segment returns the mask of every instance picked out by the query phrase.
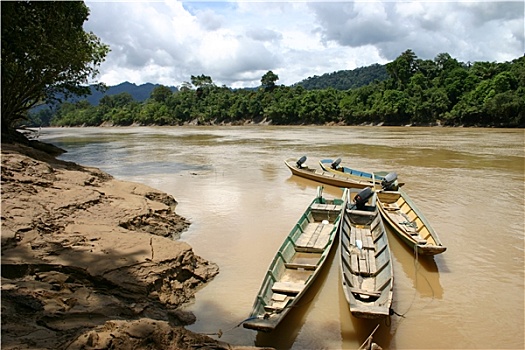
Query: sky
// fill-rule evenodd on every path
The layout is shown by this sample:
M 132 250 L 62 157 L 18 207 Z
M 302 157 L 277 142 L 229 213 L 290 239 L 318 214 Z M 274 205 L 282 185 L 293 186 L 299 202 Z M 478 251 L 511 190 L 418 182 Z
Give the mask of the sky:
M 84 1 L 90 10 L 90 15 L 83 28 L 92 32 L 111 48 L 95 80 L 111 86 L 127 81 L 138 85 L 148 83 L 178 86 L 191 80 L 191 76 L 208 75 L 215 85 L 236 88 L 259 86 L 263 75 L 270 70 L 279 77 L 278 85 L 291 85 L 313 76 L 391 62 L 408 49 L 412 50 L 418 58 L 433 60 L 439 53 L 446 53 L 461 62 L 505 62 L 521 57 L 525 52 L 525 5 L 523 0 L 505 1 L 425 1 L 369 1 L 322 1 L 305 0 L 299 1 L 253 0 L 209 1 L 197 0 L 175 1 L 88 1 Z

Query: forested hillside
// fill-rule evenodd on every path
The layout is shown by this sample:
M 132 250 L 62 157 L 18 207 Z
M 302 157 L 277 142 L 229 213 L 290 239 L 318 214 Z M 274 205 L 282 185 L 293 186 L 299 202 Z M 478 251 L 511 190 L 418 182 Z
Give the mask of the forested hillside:
M 126 93 L 103 97 L 97 107 L 86 101 L 61 104 L 57 110 L 32 115 L 33 124 L 64 126 L 89 125 L 182 125 L 188 123 L 209 125 L 216 124 L 240 124 L 264 121 L 277 125 L 324 124 L 353 125 L 370 124 L 379 125 L 434 125 L 500 127 L 525 127 L 525 56 L 504 63 L 484 62 L 462 63 L 443 52 L 431 60 L 419 59 L 412 50 L 407 50 L 393 61 L 385 65 L 387 79 L 375 78 L 367 85 L 341 90 L 336 87 L 359 82 L 340 82 L 338 78 L 347 75 L 335 73 L 326 75 L 323 79 L 311 78 L 292 86 L 277 86 L 278 76 L 270 71 L 261 78 L 261 88 L 255 90 L 231 89 L 225 86 L 219 87 L 214 84 L 212 78 L 204 75 L 192 78 L 192 84 L 187 83 L 175 92 L 164 86 L 157 86 L 143 103 L 136 100 Z M 333 81 L 329 85 L 321 88 L 321 81 Z M 359 78 L 366 69 L 360 69 L 354 76 Z M 380 71 L 382 66 L 374 65 L 370 70 Z
M 104 92 L 99 91 L 94 88 L 91 88 L 91 95 L 86 97 L 87 101 L 92 105 L 98 105 L 100 99 L 107 95 L 115 95 L 120 94 L 125 92 L 130 94 L 134 100 L 141 102 L 149 98 L 153 90 L 160 85 L 156 84 L 149 83 L 138 85 L 128 82 L 124 82 L 115 86 L 111 86 Z M 169 88 L 174 92 L 176 92 L 178 88 L 170 86 Z
M 372 83 L 387 80 L 388 76 L 386 66 L 377 64 L 366 67 L 362 67 L 352 70 L 344 70 L 331 73 L 327 73 L 319 76 L 310 77 L 294 85 L 295 86 L 303 86 L 306 90 L 333 88 L 339 90 L 344 90 L 353 89 L 368 85 Z
M 160 84 L 144 83 L 146 84 L 137 85 L 133 83 L 128 82 L 124 82 L 114 86 L 110 86 L 104 91 L 100 91 L 94 86 L 90 86 L 90 94 L 84 98 L 78 97 L 69 98 L 67 101 L 70 102 L 76 102 L 84 99 L 92 105 L 98 105 L 100 100 L 105 96 L 109 96 L 116 95 L 123 93 L 129 93 L 133 99 L 139 102 L 144 101 L 149 98 L 152 92 L 155 88 L 160 86 Z M 176 87 L 170 86 L 169 88 L 174 92 L 178 91 Z

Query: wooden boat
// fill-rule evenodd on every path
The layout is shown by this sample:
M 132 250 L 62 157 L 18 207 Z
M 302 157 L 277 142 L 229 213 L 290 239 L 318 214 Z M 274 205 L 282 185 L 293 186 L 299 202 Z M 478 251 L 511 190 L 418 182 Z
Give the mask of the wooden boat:
M 383 177 L 376 173 L 374 174 L 346 167 L 340 165 L 341 161 L 341 157 L 335 160 L 329 159 L 323 159 L 319 161 L 321 168 L 325 171 L 331 172 L 337 174 L 339 174 L 353 178 L 357 180 L 367 180 L 371 182 L 375 176 L 375 182 L 380 183 Z
M 260 331 L 272 331 L 287 314 L 299 301 L 306 291 L 314 282 L 323 267 L 336 238 L 343 202 L 343 198 L 328 199 L 323 197 L 322 192 L 324 187 L 320 186 L 316 197 L 311 203 L 287 236 L 273 259 L 264 277 L 259 291 L 256 297 L 250 317 L 243 323 L 243 327 Z
M 407 244 L 414 249 L 414 253 L 421 255 L 434 255 L 442 253 L 446 250 L 439 238 L 437 233 L 416 205 L 410 198 L 406 192 L 399 188 L 395 188 L 391 189 L 383 185 L 383 189 L 377 191 L 379 209 L 383 218 L 397 235 Z
M 293 158 L 285 160 L 285 163 L 292 173 L 294 175 L 329 185 L 342 188 L 357 188 L 361 189 L 373 185 L 372 181 L 353 179 L 346 176 L 319 169 L 311 168 L 303 164 L 306 160 L 306 155 L 297 160 Z
M 334 161 L 331 159 L 323 159 L 319 161 L 320 167 L 325 171 L 344 176 L 351 178 L 358 181 L 368 181 L 374 184 L 379 187 L 384 177 L 389 172 L 378 172 L 370 173 L 354 169 L 340 165 L 341 161 L 341 158 L 339 158 Z M 398 186 L 403 186 L 405 183 L 398 183 Z
M 389 316 L 393 295 L 393 265 L 386 231 L 380 214 L 376 204 L 377 200 L 375 192 L 370 188 L 366 188 L 357 193 L 355 189 L 348 191 L 340 223 L 339 231 L 340 237 L 340 262 L 343 290 L 352 315 L 359 318 L 377 318 Z

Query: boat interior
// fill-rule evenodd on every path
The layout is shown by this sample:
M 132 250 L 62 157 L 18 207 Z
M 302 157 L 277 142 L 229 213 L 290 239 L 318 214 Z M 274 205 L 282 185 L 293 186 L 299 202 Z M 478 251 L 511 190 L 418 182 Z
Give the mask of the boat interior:
M 388 248 L 388 244 L 380 216 L 375 209 L 376 197 L 373 193 L 363 205 L 359 205 L 359 209 L 354 205 L 346 209 L 347 213 L 342 220 L 344 227 L 341 231 L 341 260 L 342 268 L 348 272 L 343 274 L 348 291 L 355 299 L 364 302 L 374 302 L 381 298 L 387 298 L 380 292 L 389 286 L 391 279 L 390 271 L 388 267 L 390 262 Z M 370 193 L 363 191 L 358 193 L 351 191 L 352 202 L 357 203 L 356 197 L 362 194 L 366 195 Z
M 378 194 L 380 200 L 388 216 L 394 223 L 398 227 L 402 230 L 418 244 L 420 245 L 431 244 L 435 244 L 431 234 L 422 220 L 414 211 L 401 195 L 401 193 L 397 191 L 379 191 Z
M 330 201 L 324 200 L 324 203 L 316 203 L 303 215 L 279 250 L 268 271 L 266 280 L 263 289 L 258 297 L 263 305 L 266 312 L 273 313 L 279 313 L 302 291 L 316 272 L 317 268 L 326 257 L 326 248 L 334 238 L 332 232 L 337 224 L 342 205 L 337 205 Z

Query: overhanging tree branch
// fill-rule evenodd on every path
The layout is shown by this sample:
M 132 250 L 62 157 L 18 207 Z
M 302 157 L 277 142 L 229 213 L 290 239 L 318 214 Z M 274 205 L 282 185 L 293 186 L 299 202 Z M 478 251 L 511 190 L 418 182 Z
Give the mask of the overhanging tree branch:
M 15 2 L 1 2 L 2 39 L 1 58 L 1 86 L 2 128 L 13 128 L 21 119 L 25 119 L 29 109 L 41 102 L 56 99 L 59 93 L 66 97 L 72 95 L 84 95 L 90 92 L 87 86 L 90 77 L 95 77 L 98 73 L 98 67 L 104 60 L 110 48 L 92 33 L 86 33 L 82 27 L 89 15 L 89 10 L 83 2 L 61 2 L 17 1 Z

